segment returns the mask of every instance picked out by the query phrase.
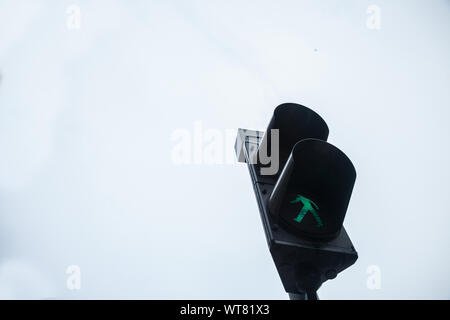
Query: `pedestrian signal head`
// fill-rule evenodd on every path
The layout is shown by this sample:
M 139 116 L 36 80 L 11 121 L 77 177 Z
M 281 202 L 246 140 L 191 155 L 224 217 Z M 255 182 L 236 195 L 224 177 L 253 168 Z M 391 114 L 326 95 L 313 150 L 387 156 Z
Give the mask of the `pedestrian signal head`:
M 324 141 L 315 139 L 305 139 L 295 145 L 270 197 L 269 204 L 270 213 L 288 228 L 296 234 L 318 239 L 323 238 L 332 238 L 340 232 L 346 212 L 356 177 L 356 172 L 352 163 L 344 153 L 334 146 Z

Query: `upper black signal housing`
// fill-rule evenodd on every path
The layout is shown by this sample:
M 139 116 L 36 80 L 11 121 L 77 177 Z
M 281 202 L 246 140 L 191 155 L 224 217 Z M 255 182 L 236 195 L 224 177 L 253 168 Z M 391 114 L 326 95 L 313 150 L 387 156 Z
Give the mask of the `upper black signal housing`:
M 271 130 L 278 130 L 279 146 L 279 166 L 278 175 L 286 162 L 295 144 L 299 141 L 308 138 L 313 138 L 326 141 L 328 137 L 329 131 L 328 126 L 321 116 L 312 110 L 302 105 L 293 103 L 285 103 L 278 106 L 275 110 L 263 137 L 260 147 L 267 148 L 269 155 L 272 149 L 272 145 L 273 135 Z

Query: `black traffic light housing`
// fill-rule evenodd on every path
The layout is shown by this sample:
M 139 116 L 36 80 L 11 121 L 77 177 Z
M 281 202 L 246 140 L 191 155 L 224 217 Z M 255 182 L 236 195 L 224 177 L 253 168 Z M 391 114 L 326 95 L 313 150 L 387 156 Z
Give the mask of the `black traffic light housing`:
M 357 259 L 357 254 L 342 224 L 344 219 L 356 177 L 356 172 L 351 162 L 345 154 L 334 146 L 326 142 L 328 135 L 328 128 L 324 120 L 315 112 L 301 105 L 289 103 L 278 106 L 275 110 L 266 132 L 239 129 L 235 147 L 239 161 L 247 163 L 252 181 L 269 248 L 286 292 L 293 298 L 316 298 L 316 291 L 326 280 L 335 278 L 337 274 L 352 265 Z M 278 152 L 278 166 L 267 162 L 269 158 L 276 161 Z M 271 166 L 278 170 L 267 170 Z

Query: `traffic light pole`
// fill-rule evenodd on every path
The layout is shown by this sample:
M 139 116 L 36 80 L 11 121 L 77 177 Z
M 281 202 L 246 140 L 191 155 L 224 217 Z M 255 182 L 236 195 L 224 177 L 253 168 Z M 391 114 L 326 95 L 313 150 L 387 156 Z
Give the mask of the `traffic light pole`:
M 309 294 L 305 293 L 289 293 L 289 296 L 290 300 L 319 300 L 319 299 L 316 292 L 313 292 Z

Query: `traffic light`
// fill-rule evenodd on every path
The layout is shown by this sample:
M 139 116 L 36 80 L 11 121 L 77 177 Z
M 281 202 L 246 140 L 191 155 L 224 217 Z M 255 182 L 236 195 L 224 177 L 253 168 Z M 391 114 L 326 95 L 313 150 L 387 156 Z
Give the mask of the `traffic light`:
M 286 103 L 277 107 L 265 133 L 239 128 L 235 148 L 239 161 L 247 162 L 270 251 L 285 289 L 291 298 L 312 299 L 317 298 L 316 291 L 326 280 L 336 277 L 338 273 L 352 265 L 357 259 L 357 254 L 343 226 L 343 222 L 356 178 L 356 171 L 350 159 L 339 149 L 326 141 L 329 133 L 328 126 L 320 116 L 309 108 L 298 104 Z

